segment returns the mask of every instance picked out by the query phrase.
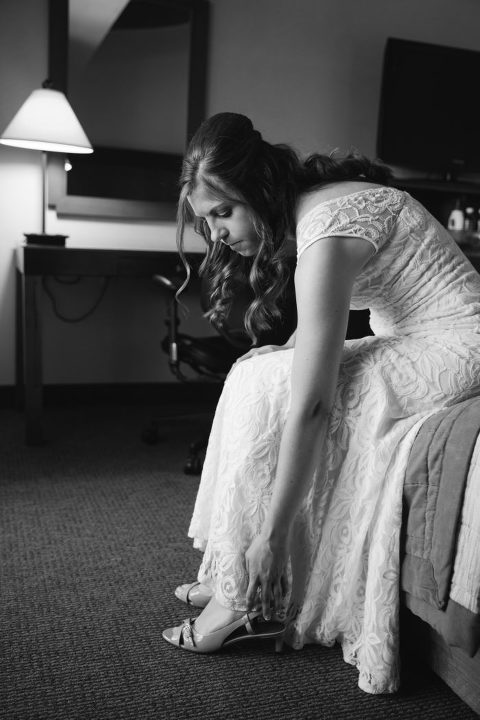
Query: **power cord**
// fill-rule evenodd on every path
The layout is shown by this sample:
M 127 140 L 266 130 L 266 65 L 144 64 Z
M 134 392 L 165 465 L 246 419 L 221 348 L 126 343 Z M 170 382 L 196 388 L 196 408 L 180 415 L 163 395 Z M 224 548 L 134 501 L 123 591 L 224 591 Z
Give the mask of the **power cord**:
M 106 292 L 110 282 L 110 277 L 103 277 L 103 285 L 97 298 L 92 306 L 87 311 L 76 317 L 66 317 L 58 308 L 57 301 L 51 289 L 48 284 L 48 280 L 45 275 L 42 279 L 42 285 L 45 292 L 51 302 L 52 308 L 54 313 L 57 318 L 64 322 L 71 323 L 76 323 L 82 321 L 94 313 L 102 300 Z M 53 278 L 58 284 L 71 285 L 78 284 L 81 280 L 83 276 L 76 276 L 72 278 L 62 278 L 54 275 Z

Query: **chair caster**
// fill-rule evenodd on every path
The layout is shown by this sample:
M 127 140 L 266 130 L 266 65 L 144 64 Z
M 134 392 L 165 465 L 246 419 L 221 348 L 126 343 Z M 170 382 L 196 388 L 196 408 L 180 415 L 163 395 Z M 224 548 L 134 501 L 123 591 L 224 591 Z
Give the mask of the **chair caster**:
M 184 468 L 184 473 L 188 475 L 200 475 L 202 471 L 203 465 L 203 458 L 189 458 L 186 462 Z
M 141 436 L 142 440 L 145 444 L 152 445 L 158 444 L 160 440 L 160 435 L 159 431 L 158 422 L 152 421 L 149 425 L 145 427 L 143 431 Z
M 184 473 L 188 475 L 200 475 L 202 471 L 204 462 L 204 452 L 196 447 L 197 443 L 193 443 L 190 448 L 190 452 L 189 456 L 186 461 L 184 467 Z
M 189 454 L 184 467 L 184 473 L 190 475 L 200 475 L 202 471 L 208 442 L 208 435 L 207 435 L 189 445 Z

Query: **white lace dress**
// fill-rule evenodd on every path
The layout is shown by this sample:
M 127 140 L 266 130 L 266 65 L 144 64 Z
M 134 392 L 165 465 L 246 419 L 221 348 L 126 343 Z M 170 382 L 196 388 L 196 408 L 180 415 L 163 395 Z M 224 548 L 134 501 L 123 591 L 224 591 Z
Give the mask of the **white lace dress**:
M 399 582 L 399 540 L 404 472 L 411 444 L 422 422 L 438 408 L 480 393 L 480 278 L 445 230 L 422 206 L 402 190 L 374 187 L 316 205 L 300 222 L 297 229 L 298 255 L 323 237 L 345 235 L 368 239 L 377 250 L 355 282 L 351 308 L 370 308 L 370 323 L 375 336 L 346 341 L 323 459 L 312 480 L 310 491 L 296 519 L 292 543 L 290 608 L 294 608 L 288 627 L 287 642 L 296 649 L 307 643 L 341 644 L 345 660 L 358 667 L 360 688 L 371 693 L 392 692 L 398 688 Z M 221 604 L 244 611 L 247 580 L 243 554 L 260 528 L 274 483 L 279 444 L 290 401 L 290 375 L 293 349 L 262 355 L 239 364 L 227 380 L 217 408 L 189 534 L 204 553 L 198 579 L 210 587 Z

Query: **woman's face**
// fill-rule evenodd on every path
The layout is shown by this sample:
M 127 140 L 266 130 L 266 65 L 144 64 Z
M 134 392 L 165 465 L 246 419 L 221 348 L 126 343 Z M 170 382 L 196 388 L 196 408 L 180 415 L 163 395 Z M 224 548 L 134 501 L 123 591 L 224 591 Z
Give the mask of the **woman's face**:
M 188 200 L 197 219 L 204 220 L 208 225 L 212 242 L 222 242 L 234 251 L 245 257 L 256 255 L 260 245 L 260 240 L 254 227 L 252 218 L 247 205 L 239 201 L 225 200 L 221 199 L 202 183 L 199 183 L 188 198 Z

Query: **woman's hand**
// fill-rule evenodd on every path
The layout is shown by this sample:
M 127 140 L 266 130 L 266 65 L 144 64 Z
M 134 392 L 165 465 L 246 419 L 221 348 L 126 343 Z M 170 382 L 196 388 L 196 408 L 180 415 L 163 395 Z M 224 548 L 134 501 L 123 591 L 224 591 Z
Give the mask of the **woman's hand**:
M 259 347 L 255 347 L 251 349 L 246 353 L 238 358 L 235 363 L 241 362 L 255 356 L 282 350 L 285 349 L 285 346 L 279 345 L 270 344 Z
M 257 597 L 257 591 L 260 587 L 261 594 L 262 612 L 265 619 L 270 620 L 273 609 L 280 609 L 287 589 L 286 569 L 287 559 L 287 543 L 275 544 L 260 535 L 254 539 L 246 553 L 246 565 L 249 576 L 249 582 L 247 590 L 247 611 L 251 611 L 255 604 Z
M 269 353 L 286 349 L 286 346 L 282 345 L 277 345 L 269 344 L 271 345 L 266 345 L 256 348 L 258 347 L 253 348 L 243 355 L 238 358 L 233 364 L 227 376 L 227 378 L 237 365 L 241 362 L 250 358 Z

